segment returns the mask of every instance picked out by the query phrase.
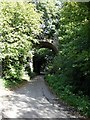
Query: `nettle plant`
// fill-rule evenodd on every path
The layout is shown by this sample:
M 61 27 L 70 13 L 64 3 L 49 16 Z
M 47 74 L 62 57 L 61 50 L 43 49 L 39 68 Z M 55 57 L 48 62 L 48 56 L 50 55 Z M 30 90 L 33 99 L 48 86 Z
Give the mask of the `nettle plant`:
M 39 34 L 41 31 L 40 27 L 41 23 L 41 13 L 38 13 L 36 10 L 34 5 L 30 3 L 29 4 L 24 2 L 0 2 L 0 39 L 1 57 L 2 63 L 3 73 L 2 75 L 4 79 L 19 80 L 21 76 L 22 72 L 22 68 L 23 68 L 24 61 L 28 53 L 32 48 L 32 41 L 34 42 L 38 41 L 35 38 L 35 36 Z

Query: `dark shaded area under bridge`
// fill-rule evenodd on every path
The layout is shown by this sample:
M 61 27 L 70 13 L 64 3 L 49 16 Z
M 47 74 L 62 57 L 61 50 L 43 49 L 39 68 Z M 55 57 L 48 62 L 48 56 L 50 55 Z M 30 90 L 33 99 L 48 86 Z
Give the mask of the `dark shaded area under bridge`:
M 42 56 L 38 57 L 37 55 L 34 55 L 33 60 L 33 64 L 34 72 L 38 74 L 40 74 L 41 70 L 41 66 L 45 63 L 47 62 L 45 58 Z M 58 52 L 58 48 L 57 50 L 56 46 L 51 43 L 47 41 L 39 41 L 39 43 L 37 43 L 33 46 L 36 48 L 47 48 L 51 50 L 52 50 L 52 51 L 55 56 Z

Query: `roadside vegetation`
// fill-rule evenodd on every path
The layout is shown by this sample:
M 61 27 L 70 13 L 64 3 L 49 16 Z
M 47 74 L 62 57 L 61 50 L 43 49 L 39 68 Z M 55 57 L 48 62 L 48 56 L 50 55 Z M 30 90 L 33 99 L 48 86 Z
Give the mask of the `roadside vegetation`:
M 68 3 L 64 3 L 62 6 L 59 11 L 59 15 L 60 15 L 58 19 L 59 23 L 58 27 L 59 27 L 57 31 L 58 31 L 59 46 L 59 52 L 55 58 L 53 59 L 53 63 L 49 65 L 49 69 L 48 74 L 46 77 L 46 80 L 50 86 L 55 92 L 58 96 L 64 100 L 70 105 L 75 107 L 79 111 L 83 114 L 90 117 L 90 66 L 89 68 L 90 64 L 90 17 L 89 19 L 90 13 L 90 8 L 88 7 L 89 3 L 78 3 L 70 2 Z
M 90 6 L 90 2 L 85 3 L 75 2 L 61 2 L 57 0 L 49 0 L 47 1 L 40 1 L 35 4 L 31 2 L 0 2 L 0 46 L 1 50 L 0 57 L 0 62 L 2 62 L 2 79 L 4 80 L 6 87 L 8 87 L 20 84 L 23 82 L 22 76 L 23 76 L 27 70 L 27 74 L 31 77 L 37 74 L 31 72 L 31 68 L 27 64 L 31 58 L 35 55 L 37 56 L 37 59 L 41 60 L 41 57 L 45 62 L 39 67 L 46 72 L 45 78 L 47 82 L 52 89 L 58 96 L 70 105 L 74 107 L 84 115 L 90 117 L 90 61 Z M 38 40 L 44 40 L 42 39 L 53 40 L 58 46 L 58 52 L 55 56 L 52 51 L 48 50 L 45 48 L 38 49 L 33 46 L 33 44 L 38 43 Z
M 41 30 L 40 27 L 42 21 L 41 20 L 41 14 L 36 11 L 35 6 L 35 5 L 30 3 L 30 4 L 25 3 L 21 2 L 0 2 L 0 48 L 1 50 L 0 59 L 2 62 L 2 76 L 4 81 L 5 79 L 5 86 L 8 87 L 16 85 L 21 83 L 22 79 L 22 77 L 25 71 L 25 67 L 27 63 L 27 58 L 28 56 L 31 57 L 32 43 L 32 42 L 35 43 L 38 41 L 35 38 L 36 34 L 37 36 Z

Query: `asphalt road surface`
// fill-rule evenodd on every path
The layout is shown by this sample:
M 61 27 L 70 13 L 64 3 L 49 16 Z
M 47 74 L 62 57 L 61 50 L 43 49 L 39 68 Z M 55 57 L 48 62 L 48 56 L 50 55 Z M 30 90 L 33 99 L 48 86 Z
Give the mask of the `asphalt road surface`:
M 5 92 L 7 93 L 2 94 L 2 101 L 0 106 L 1 110 L 1 117 L 4 118 L 66 118 L 64 119 L 68 120 L 71 118 L 76 118 L 80 117 L 78 113 L 74 112 L 69 108 L 61 102 L 58 102 L 58 100 L 56 96 L 52 94 L 50 90 L 45 83 L 43 76 L 37 76 L 22 87 L 17 89 L 18 90 L 10 91 Z

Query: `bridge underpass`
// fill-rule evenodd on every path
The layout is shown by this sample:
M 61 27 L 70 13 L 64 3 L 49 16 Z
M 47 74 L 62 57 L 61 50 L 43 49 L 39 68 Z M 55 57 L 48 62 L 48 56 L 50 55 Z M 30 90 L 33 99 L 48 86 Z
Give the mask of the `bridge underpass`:
M 46 60 L 43 56 L 39 56 L 35 54 L 34 55 L 31 60 L 30 64 L 33 69 L 32 68 L 32 72 L 34 72 L 38 74 L 41 74 L 39 73 L 43 71 L 41 71 L 41 67 L 44 63 L 45 65 L 44 64 L 44 68 L 47 62 Z M 40 39 L 39 43 L 37 43 L 33 46 L 37 49 L 36 50 L 43 48 L 45 48 L 53 52 L 50 53 L 54 55 L 54 56 L 58 53 L 58 49 L 54 44 L 47 41 L 41 41 Z

